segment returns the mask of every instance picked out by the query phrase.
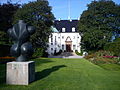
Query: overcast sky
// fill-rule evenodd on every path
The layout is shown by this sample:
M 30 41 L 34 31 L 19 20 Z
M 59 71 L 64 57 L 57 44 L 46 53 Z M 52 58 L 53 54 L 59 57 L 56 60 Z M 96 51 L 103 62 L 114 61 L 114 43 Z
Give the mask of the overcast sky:
M 92 1 L 94 0 L 49 0 L 48 0 L 50 5 L 51 7 L 52 5 L 52 11 L 54 15 L 56 18 L 57 19 L 61 18 L 62 19 L 68 19 L 69 13 L 69 8 L 68 10 L 69 4 L 68 5 L 69 1 L 70 1 L 70 15 L 71 19 L 76 19 L 80 17 L 80 13 L 81 15 L 83 11 L 87 9 L 87 4 L 88 4 Z M 18 2 L 22 4 L 24 3 L 28 3 L 30 1 L 37 1 L 35 0 L 11 0 L 13 3 Z M 116 4 L 120 4 L 120 0 L 113 0 Z M 5 3 L 8 1 L 6 0 L 0 0 L 0 3 Z

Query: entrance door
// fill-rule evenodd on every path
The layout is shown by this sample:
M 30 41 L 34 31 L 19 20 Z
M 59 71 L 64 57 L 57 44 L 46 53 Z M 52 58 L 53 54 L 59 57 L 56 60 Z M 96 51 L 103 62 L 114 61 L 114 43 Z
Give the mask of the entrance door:
M 67 52 L 71 52 L 71 45 L 70 44 L 66 44 L 66 50 Z
M 67 52 L 71 52 L 71 48 L 72 42 L 70 37 L 68 36 L 65 42 L 66 44 L 66 50 Z

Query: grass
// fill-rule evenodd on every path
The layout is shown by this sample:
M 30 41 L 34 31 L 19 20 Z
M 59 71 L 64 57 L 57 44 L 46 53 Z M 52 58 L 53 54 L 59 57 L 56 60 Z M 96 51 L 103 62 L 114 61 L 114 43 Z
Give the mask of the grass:
M 42 59 L 37 59 L 33 60 L 36 62 L 36 79 L 34 82 L 27 86 L 10 85 L 6 85 L 5 82 L 5 64 L 0 64 L 0 90 L 120 90 L 120 66 L 117 66 L 117 67 L 112 64 L 110 64 L 118 69 L 113 70 L 110 70 L 102 67 L 108 67 L 107 65 L 105 66 L 104 65 L 102 66 L 95 65 L 84 59 L 60 59 L 40 58 Z
M 116 69 L 116 71 L 120 70 L 120 65 L 114 64 L 100 64 L 99 66 L 107 70 L 110 70 L 115 71 Z

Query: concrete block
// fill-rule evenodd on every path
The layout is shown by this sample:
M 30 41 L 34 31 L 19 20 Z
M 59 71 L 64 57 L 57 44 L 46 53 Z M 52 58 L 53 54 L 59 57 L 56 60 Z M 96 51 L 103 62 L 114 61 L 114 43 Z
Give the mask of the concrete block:
M 6 76 L 7 74 L 6 78 L 6 82 L 7 84 L 16 85 L 27 85 L 35 80 L 35 62 L 33 61 L 29 61 L 25 62 L 8 62 L 7 65 L 7 71 Z

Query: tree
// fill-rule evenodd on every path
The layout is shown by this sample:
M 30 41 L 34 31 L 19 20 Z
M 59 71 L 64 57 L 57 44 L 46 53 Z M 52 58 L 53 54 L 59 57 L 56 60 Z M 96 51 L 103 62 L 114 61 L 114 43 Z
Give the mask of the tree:
M 13 18 L 14 13 L 16 12 L 20 5 L 18 4 L 13 4 L 9 2 L 3 4 L 1 5 L 0 3 L 0 44 L 8 43 L 8 38 L 6 33 L 8 29 L 12 26 Z
M 104 50 L 108 51 L 113 52 L 115 56 L 120 56 L 120 38 L 117 38 L 112 42 L 107 43 L 104 47 Z
M 89 4 L 88 5 L 88 9 L 83 12 L 80 19 L 78 27 L 79 29 L 79 31 L 82 36 L 82 47 L 86 50 L 90 51 L 91 50 L 96 50 L 103 49 L 103 46 L 108 42 L 110 42 L 113 35 L 114 34 L 118 34 L 120 31 L 120 6 L 115 4 L 113 1 L 109 0 L 101 0 L 97 1 L 93 1 Z
M 0 31 L 7 31 L 12 25 L 13 20 L 13 16 L 19 7 L 20 5 L 16 3 L 17 4 L 13 4 L 9 2 L 8 2 L 6 3 L 5 3 L 1 5 L 0 6 Z
M 52 24 L 53 26 L 53 23 L 54 17 L 51 11 L 51 6 L 50 8 L 49 4 L 47 0 L 36 0 L 38 1 L 30 2 L 27 4 L 25 4 L 19 9 L 18 10 L 14 16 L 14 23 L 19 22 L 17 21 L 21 19 L 23 20 L 29 25 L 31 25 L 35 27 L 36 28 L 36 32 L 31 38 L 32 44 L 33 42 L 34 47 L 46 48 L 47 43 L 46 43 L 50 34 L 51 34 L 52 30 L 50 28 Z

